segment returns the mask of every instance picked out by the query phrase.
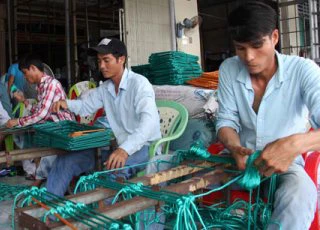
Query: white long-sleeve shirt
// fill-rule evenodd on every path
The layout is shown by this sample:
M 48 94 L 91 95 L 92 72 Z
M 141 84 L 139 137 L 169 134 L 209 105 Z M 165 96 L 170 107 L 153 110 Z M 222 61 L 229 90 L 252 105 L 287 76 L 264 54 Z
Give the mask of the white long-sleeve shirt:
M 148 145 L 153 141 L 161 138 L 159 114 L 155 102 L 155 95 L 152 86 L 146 78 L 140 75 L 126 69 L 125 68 L 119 87 L 118 94 L 116 94 L 114 85 L 112 81 L 108 80 L 99 87 L 91 90 L 87 96 L 76 100 L 67 100 L 68 109 L 73 112 L 81 116 L 85 116 L 93 113 L 98 109 L 103 107 L 106 113 L 106 117 L 115 136 L 119 147 L 125 150 L 130 155 L 141 149 L 144 145 Z
M 0 104 L 0 126 L 4 125 L 10 118 L 7 112 L 3 107 L 1 101 Z

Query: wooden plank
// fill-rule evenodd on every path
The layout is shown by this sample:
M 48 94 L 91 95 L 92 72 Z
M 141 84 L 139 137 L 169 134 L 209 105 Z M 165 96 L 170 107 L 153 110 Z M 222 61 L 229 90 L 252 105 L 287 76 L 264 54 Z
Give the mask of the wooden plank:
M 200 177 L 194 177 L 180 183 L 169 186 L 164 189 L 164 190 L 172 192 L 178 192 L 176 193 L 186 194 L 190 192 L 193 192 L 199 189 L 207 187 L 208 185 L 218 183 L 226 180 L 229 175 L 221 170 L 216 170 L 211 172 L 207 173 Z M 108 207 L 104 210 L 99 210 L 102 214 L 114 219 L 119 219 L 137 212 L 159 204 L 159 201 L 147 198 L 141 197 L 134 197 L 133 199 L 120 202 Z M 55 225 L 50 226 L 49 225 L 50 229 L 61 230 L 67 230 L 69 227 L 64 226 L 60 223 L 56 223 Z M 86 228 L 86 226 L 81 223 L 77 222 L 72 222 L 72 224 L 80 229 Z M 59 227 L 56 225 L 59 224 Z
M 5 163 L 9 161 L 11 162 L 18 161 L 35 158 L 40 157 L 42 157 L 52 155 L 67 153 L 67 151 L 59 149 L 51 148 L 29 148 L 31 149 L 27 149 L 15 150 L 6 152 L 4 151 L 0 151 L 0 163 Z
M 189 162 L 182 162 L 182 164 L 174 168 L 170 169 L 157 173 L 131 179 L 129 181 L 134 183 L 139 182 L 143 183 L 145 185 L 153 185 L 181 177 L 187 175 L 191 173 L 197 172 L 204 169 L 201 167 L 212 167 L 218 164 L 213 163 L 200 161 L 192 163 L 192 166 L 188 166 Z M 87 204 L 96 202 L 111 197 L 117 193 L 117 191 L 110 189 L 97 188 L 99 189 L 68 196 L 66 198 L 74 202 Z M 24 212 L 29 215 L 36 217 L 42 216 L 46 211 L 43 209 L 36 206 L 27 207 L 18 209 L 16 209 L 20 212 Z
M 158 184 L 162 182 L 168 181 L 172 179 L 178 178 L 183 176 L 195 173 L 200 171 L 203 170 L 204 167 L 212 167 L 217 164 L 204 161 L 201 162 L 196 164 L 191 164 L 194 166 L 182 165 L 177 167 L 170 170 L 168 170 L 154 174 L 149 176 L 151 185 Z

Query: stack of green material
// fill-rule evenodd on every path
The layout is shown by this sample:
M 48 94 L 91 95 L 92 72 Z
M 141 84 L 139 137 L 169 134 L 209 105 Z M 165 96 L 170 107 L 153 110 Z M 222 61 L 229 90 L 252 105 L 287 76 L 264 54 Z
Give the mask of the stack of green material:
M 88 133 L 84 135 L 76 137 L 70 137 L 69 135 L 74 132 L 78 131 L 82 131 L 99 129 L 99 127 L 91 126 L 77 123 L 73 121 L 63 121 L 59 122 L 48 122 L 43 124 L 33 125 L 36 132 L 33 138 L 33 142 L 40 147 L 49 147 L 58 148 L 71 151 L 80 150 L 99 147 L 107 146 L 110 144 L 110 140 L 114 137 L 110 129 L 107 129 L 103 131 Z
M 29 186 L 21 185 L 12 185 L 4 183 L 0 183 L 0 201 L 12 200 L 16 195 L 27 188 Z
M 150 67 L 151 67 L 150 64 L 147 64 L 143 65 L 133 66 L 131 67 L 132 71 L 133 71 L 142 75 L 149 79 L 152 78 L 152 75 Z
M 203 73 L 198 63 L 198 57 L 193 55 L 187 54 L 183 52 L 177 51 L 169 51 L 167 52 L 153 53 L 149 58 L 150 65 L 152 74 L 150 80 L 152 84 L 163 85 L 163 84 L 178 85 L 184 84 L 186 81 L 199 76 Z

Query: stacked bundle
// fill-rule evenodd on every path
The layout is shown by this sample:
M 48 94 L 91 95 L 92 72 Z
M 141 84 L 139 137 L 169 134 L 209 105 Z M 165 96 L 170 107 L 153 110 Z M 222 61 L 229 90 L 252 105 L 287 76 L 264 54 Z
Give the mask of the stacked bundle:
M 150 64 L 147 64 L 143 65 L 133 66 L 131 67 L 132 71 L 133 71 L 142 75 L 149 79 L 151 78 L 151 73 Z
M 182 85 L 188 80 L 201 75 L 202 71 L 198 63 L 198 57 L 193 55 L 187 54 L 183 52 L 177 51 L 170 51 L 166 52 L 154 53 L 149 57 L 149 64 L 136 66 L 132 66 L 133 71 L 142 75 L 148 78 L 151 83 L 157 85 L 162 85 L 166 84 L 171 85 Z
M 34 136 L 34 143 L 39 146 L 44 147 L 50 147 L 63 149 L 72 151 L 99 147 L 108 146 L 113 135 L 110 129 L 101 129 L 98 127 L 81 124 L 71 121 L 63 121 L 59 122 L 48 122 L 43 124 L 33 125 L 36 132 Z
M 153 53 L 149 58 L 149 62 L 151 66 L 152 79 L 150 79 L 151 83 L 159 85 L 167 84 L 172 85 L 180 85 L 185 83 L 186 81 L 199 76 L 203 73 L 198 63 L 198 57 L 196 56 L 177 51 L 169 51 L 167 52 Z
M 4 201 L 11 200 L 19 193 L 24 190 L 28 188 L 28 186 L 24 185 L 12 185 L 0 182 L 0 201 Z
M 192 79 L 187 81 L 188 84 L 193 85 L 199 87 L 205 88 L 216 89 L 218 88 L 219 74 L 218 70 L 213 72 L 205 72 L 198 78 Z

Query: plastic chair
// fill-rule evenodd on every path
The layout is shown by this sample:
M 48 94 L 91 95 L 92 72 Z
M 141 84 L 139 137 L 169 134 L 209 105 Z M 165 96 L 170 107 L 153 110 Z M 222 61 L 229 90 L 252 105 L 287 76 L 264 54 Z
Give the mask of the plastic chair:
M 318 186 L 318 169 L 320 162 L 320 152 L 316 151 L 309 153 L 305 153 L 302 155 L 305 160 L 305 166 L 304 168 L 316 186 L 317 190 L 319 189 Z M 249 193 L 245 191 L 231 190 L 230 193 L 230 203 L 232 203 L 237 199 L 239 198 L 248 201 L 249 199 Z M 318 230 L 320 229 L 318 203 L 317 201 L 315 215 L 312 223 L 309 230 Z M 217 143 L 213 144 L 208 147 L 208 151 L 212 154 L 217 154 L 221 152 L 224 148 L 224 146 L 220 143 Z M 223 194 L 219 193 L 215 194 L 211 194 L 203 199 L 203 202 L 207 204 L 211 204 L 213 200 L 218 200 L 222 198 Z
M 90 81 L 83 81 L 77 83 L 70 88 L 69 93 L 68 95 L 69 99 L 74 99 L 80 97 L 82 93 L 83 93 L 91 89 L 96 88 L 96 84 Z M 98 110 L 94 114 L 83 117 L 81 117 L 77 115 L 76 118 L 77 122 L 84 124 L 93 125 L 97 118 L 103 115 L 103 110 L 102 108 Z
M 7 135 L 9 136 L 6 136 L 4 140 L 5 144 L 5 150 L 8 151 L 12 151 L 14 149 L 14 145 L 13 136 L 11 135 Z
M 55 76 L 52 70 L 49 65 L 48 65 L 45 63 L 43 63 L 44 67 L 44 72 L 48 75 L 55 78 Z
M 181 104 L 177 102 L 173 101 L 163 100 L 157 100 L 156 103 L 160 117 L 160 126 L 162 138 L 153 142 L 150 146 L 149 150 L 149 154 L 150 158 L 154 156 L 158 148 L 162 143 L 162 154 L 167 154 L 169 150 L 170 141 L 179 138 L 183 133 L 187 125 L 188 121 L 188 112 L 186 108 Z
M 15 107 L 12 112 L 13 118 L 18 118 L 24 116 L 25 108 L 25 107 L 24 103 L 20 102 L 15 106 Z M 12 135 L 8 135 L 7 137 L 6 135 L 4 142 L 5 140 L 5 147 L 6 151 L 12 151 L 14 148 L 14 142 L 13 137 Z
M 14 118 L 18 118 L 28 115 L 28 111 L 26 111 L 26 108 L 24 103 L 23 102 L 19 102 L 15 107 L 12 112 L 12 114 Z M 35 99 L 27 99 L 30 104 L 32 105 L 37 103 L 37 100 Z

